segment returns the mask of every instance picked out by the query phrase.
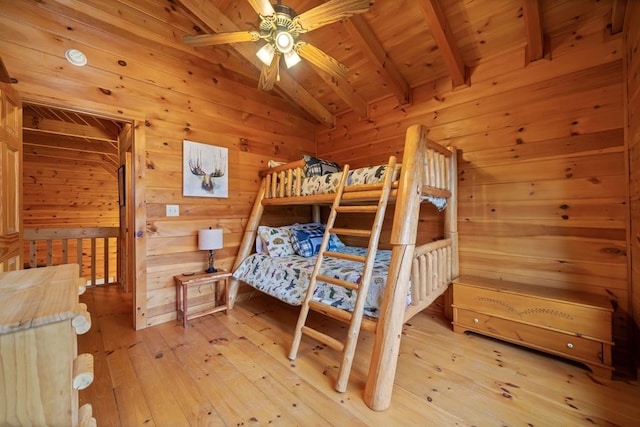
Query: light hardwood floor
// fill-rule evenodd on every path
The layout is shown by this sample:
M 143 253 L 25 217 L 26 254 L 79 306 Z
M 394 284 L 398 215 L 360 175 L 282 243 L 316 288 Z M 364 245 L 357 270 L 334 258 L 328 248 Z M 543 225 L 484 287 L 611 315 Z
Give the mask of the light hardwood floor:
M 339 354 L 304 337 L 297 360 L 292 363 L 286 358 L 298 310 L 256 292 L 251 299 L 240 302 L 227 316 L 221 313 L 190 321 L 187 330 L 175 321 L 136 331 L 131 328 L 131 298 L 114 287 L 102 287 L 88 290 L 80 299 L 88 305 L 93 321 L 92 330 L 78 339 L 80 351 L 93 353 L 95 358 L 95 382 L 80 394 L 81 403 L 91 402 L 99 426 L 189 426 L 212 425 L 243 426 L 255 425 L 346 426 L 444 426 L 456 425 L 506 426 L 640 425 L 640 386 L 638 382 L 619 378 L 609 381 L 594 377 L 585 367 L 533 351 L 476 335 L 460 335 L 452 332 L 450 324 L 435 310 L 417 315 L 405 325 L 391 409 L 381 412 L 372 411 L 361 401 L 373 335 L 362 333 L 347 392 L 341 395 L 333 389 L 338 370 Z M 315 327 L 340 333 L 344 326 L 315 317 Z

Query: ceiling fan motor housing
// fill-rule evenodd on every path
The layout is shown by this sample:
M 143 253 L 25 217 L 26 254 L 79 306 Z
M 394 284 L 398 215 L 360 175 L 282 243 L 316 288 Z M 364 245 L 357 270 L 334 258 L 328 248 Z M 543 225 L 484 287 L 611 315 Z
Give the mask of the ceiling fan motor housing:
M 260 33 L 266 40 L 274 45 L 279 52 L 283 53 L 287 53 L 291 51 L 298 36 L 301 29 L 294 19 L 297 14 L 293 9 L 285 5 L 275 4 L 273 7 L 276 13 L 273 15 L 265 17 L 261 16 L 262 20 L 260 24 Z

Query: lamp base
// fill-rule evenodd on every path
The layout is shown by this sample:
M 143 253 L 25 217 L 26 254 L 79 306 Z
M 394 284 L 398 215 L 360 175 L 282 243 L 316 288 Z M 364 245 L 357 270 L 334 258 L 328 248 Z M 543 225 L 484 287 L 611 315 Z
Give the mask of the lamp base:
M 204 271 L 207 273 L 213 273 L 217 272 L 217 270 L 214 266 L 214 254 L 213 250 L 209 250 L 208 257 L 208 268 Z

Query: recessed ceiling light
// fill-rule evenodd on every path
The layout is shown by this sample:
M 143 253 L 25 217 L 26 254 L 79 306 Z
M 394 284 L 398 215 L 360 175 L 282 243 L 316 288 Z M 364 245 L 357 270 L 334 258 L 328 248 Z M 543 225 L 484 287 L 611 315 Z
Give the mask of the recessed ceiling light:
M 65 53 L 65 58 L 72 64 L 76 66 L 85 66 L 87 63 L 87 58 L 85 54 L 79 50 L 75 49 L 68 49 Z

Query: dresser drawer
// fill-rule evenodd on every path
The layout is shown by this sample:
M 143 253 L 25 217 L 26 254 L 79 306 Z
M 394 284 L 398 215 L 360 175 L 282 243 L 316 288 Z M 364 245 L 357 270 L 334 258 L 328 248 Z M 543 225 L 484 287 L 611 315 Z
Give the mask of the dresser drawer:
M 530 290 L 537 287 L 530 286 L 526 289 L 519 289 L 509 290 L 496 288 L 492 289 L 456 283 L 454 287 L 454 301 L 456 306 L 467 309 L 529 324 L 541 326 L 563 331 L 576 335 L 589 337 L 607 341 L 611 341 L 611 309 L 600 309 L 591 305 L 577 304 L 570 301 L 546 297 L 540 294 L 544 289 Z
M 454 308 L 454 323 L 459 327 L 478 332 L 532 348 L 566 356 L 573 359 L 599 363 L 603 363 L 603 343 L 584 338 L 521 323 L 459 308 Z
M 75 263 L 56 266 L 10 272 L 0 274 L 0 380 L 0 390 L 5 402 L 0 405 L 0 425 L 36 425 L 82 427 L 96 426 L 90 406 L 85 406 L 80 418 L 78 392 L 93 382 L 93 356 L 89 354 L 77 355 L 77 335 L 88 331 L 91 326 L 91 318 L 84 304 L 79 303 L 79 266 Z

